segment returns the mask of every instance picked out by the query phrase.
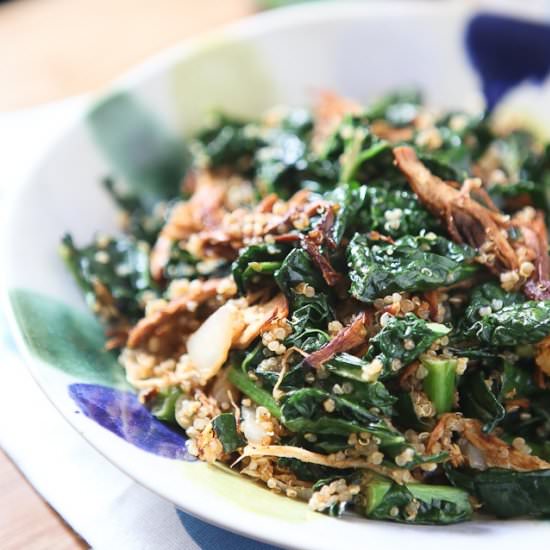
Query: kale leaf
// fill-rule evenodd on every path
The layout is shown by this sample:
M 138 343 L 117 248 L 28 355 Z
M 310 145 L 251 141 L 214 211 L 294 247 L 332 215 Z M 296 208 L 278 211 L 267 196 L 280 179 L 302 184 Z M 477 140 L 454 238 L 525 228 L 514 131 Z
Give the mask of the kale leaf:
M 476 254 L 475 250 L 467 246 L 453 243 L 442 237 L 433 235 L 405 236 L 391 244 L 381 241 L 375 241 L 364 235 L 356 234 L 348 246 L 347 257 L 351 286 L 350 292 L 357 299 L 368 303 L 394 292 L 407 291 L 413 292 L 427 290 L 453 284 L 468 278 L 478 271 L 478 267 L 472 263 Z
M 364 204 L 359 213 L 359 225 L 362 230 L 376 231 L 397 238 L 407 235 L 417 235 L 423 230 L 429 231 L 438 230 L 440 226 L 439 221 L 423 207 L 415 194 L 408 190 L 400 189 L 389 189 L 386 185 L 369 185 L 365 192 L 366 196 Z
M 494 347 L 508 347 L 534 343 L 538 342 L 550 334 L 550 301 L 529 301 L 504 307 L 483 317 L 474 323 L 469 332 L 473 335 L 483 344 Z
M 473 514 L 473 510 L 466 492 L 457 488 L 439 485 L 426 485 L 418 483 L 402 485 L 386 479 L 381 478 L 370 481 L 359 498 L 359 511 L 369 518 L 419 524 L 450 524 L 469 520 Z
M 430 323 L 409 312 L 403 318 L 391 317 L 377 334 L 371 338 L 365 360 L 370 362 L 376 358 L 382 362 L 384 369 L 381 377 L 387 377 L 396 373 L 403 367 L 409 364 L 429 349 L 434 342 L 449 333 L 450 329 L 438 323 Z
M 366 382 L 362 375 L 363 369 L 368 363 L 366 361 L 347 353 L 340 353 L 324 365 L 330 375 L 322 386 L 327 389 L 333 389 L 336 382 L 341 385 L 347 383 L 350 387 L 350 391 L 346 393 L 346 399 L 368 408 L 377 407 L 384 415 L 391 416 L 393 411 L 392 407 L 396 400 L 383 383 L 378 381 L 374 382 Z
M 379 139 L 376 135 L 371 132 L 368 122 L 364 115 L 346 115 L 340 124 L 326 142 L 320 157 L 321 161 L 329 162 L 339 167 L 338 181 L 346 183 L 353 181 L 363 182 L 376 177 L 381 177 L 391 174 L 399 180 L 399 173 L 393 165 L 393 157 L 390 144 L 384 140 Z
M 419 418 L 415 410 L 411 392 L 402 391 L 397 394 L 397 400 L 394 406 L 394 422 L 402 429 L 413 429 L 419 432 L 428 432 L 432 430 L 434 426 L 434 419 L 430 418 Z
M 482 471 L 468 469 L 460 470 L 446 468 L 446 474 L 453 485 L 464 489 L 477 498 L 481 504 L 484 511 L 502 518 L 508 518 L 526 516 L 550 516 L 550 469 L 524 472 L 500 469 L 490 469 Z
M 300 108 L 289 113 L 278 126 L 271 129 L 263 135 L 265 144 L 256 151 L 255 158 L 255 168 L 258 186 L 262 194 L 275 193 L 285 199 L 301 188 L 303 183 L 311 177 L 315 180 L 315 174 L 311 174 L 313 169 L 310 165 L 309 150 L 309 141 L 313 127 L 312 119 L 308 112 Z
M 311 286 L 317 291 L 323 291 L 326 287 L 321 274 L 315 267 L 306 251 L 300 248 L 297 248 L 292 250 L 284 260 L 280 268 L 275 273 L 275 279 L 281 290 L 291 302 L 297 299 L 297 294 L 294 288 L 301 283 L 306 283 Z
M 468 372 L 462 378 L 459 391 L 460 399 L 460 408 L 467 417 L 480 419 L 484 424 L 483 431 L 490 432 L 504 419 L 506 412 L 503 406 L 493 391 L 486 385 L 483 371 L 479 370 Z
M 325 194 L 324 198 L 339 207 L 331 230 L 331 235 L 333 240 L 336 245 L 340 244 L 344 235 L 348 235 L 352 228 L 355 228 L 357 224 L 358 213 L 363 208 L 368 187 L 362 186 L 355 182 L 341 184 L 329 192 Z
M 154 292 L 154 285 L 150 276 L 148 250 L 147 245 L 128 237 L 106 238 L 82 248 L 77 248 L 69 234 L 64 236 L 60 249 L 61 256 L 83 291 L 89 307 L 100 312 L 105 321 L 114 321 L 123 318 L 134 321 L 140 318 L 143 312 L 142 295 L 146 292 Z
M 533 135 L 523 130 L 514 130 L 508 134 L 492 141 L 491 146 L 492 155 L 499 159 L 500 166 L 511 181 L 518 181 L 522 179 L 531 179 L 525 169 L 532 161 L 534 140 Z
M 407 449 L 411 449 L 404 436 L 398 431 L 391 427 L 380 417 L 374 414 L 362 406 L 342 396 L 337 396 L 317 388 L 303 388 L 287 393 L 281 400 L 281 421 L 285 427 L 294 432 L 303 433 L 342 435 L 365 432 L 375 437 L 380 441 L 379 446 L 387 456 L 394 458 Z M 425 462 L 437 462 L 447 458 L 447 453 L 424 457 L 414 453 L 409 462 L 403 466 L 410 468 Z
M 533 377 L 533 369 L 531 364 L 526 368 L 517 363 L 513 363 L 510 361 L 504 361 L 501 376 L 501 388 L 499 394 L 499 398 L 516 397 L 531 397 L 540 391 Z
M 336 475 L 341 478 L 353 472 L 352 470 L 337 470 L 333 468 L 315 464 L 303 462 L 297 459 L 291 458 L 279 458 L 277 462 L 278 466 L 289 470 L 296 475 L 297 478 L 304 481 L 311 481 L 315 482 L 319 480 L 325 479 Z M 293 445 L 300 446 L 298 443 L 293 441 L 288 443 Z
M 484 314 L 490 313 L 494 311 L 498 311 L 504 307 L 520 304 L 526 301 L 525 295 L 517 292 L 506 292 L 496 282 L 486 282 L 475 288 L 472 291 L 469 304 L 464 312 L 463 317 L 460 323 L 460 332 L 466 337 L 470 337 L 474 336 L 477 329 L 476 323 L 482 319 Z
M 231 413 L 222 413 L 214 418 L 212 421 L 212 427 L 217 437 L 222 444 L 225 453 L 231 453 L 246 445 L 246 441 L 238 429 L 235 415 Z
M 486 150 L 493 138 L 486 115 L 474 116 L 459 112 L 453 112 L 445 115 L 436 121 L 435 128 L 437 138 L 440 142 L 436 148 L 424 146 L 421 142 L 422 136 L 420 131 L 415 140 L 419 150 L 419 157 L 432 173 L 445 180 L 463 181 L 471 172 L 472 163 L 480 157 Z
M 237 387 L 240 391 L 246 395 L 257 404 L 266 407 L 273 416 L 278 419 L 281 417 L 281 411 L 279 406 L 271 394 L 256 384 L 243 369 L 233 366 L 229 369 L 228 380 Z
M 273 275 L 282 266 L 282 262 L 286 255 L 286 249 L 280 245 L 272 244 L 256 244 L 249 246 L 241 251 L 238 257 L 234 262 L 232 266 L 232 274 L 235 281 L 240 292 L 244 294 L 249 284 L 255 282 L 255 278 L 261 278 L 262 275 Z
M 546 452 L 545 447 L 550 437 L 550 392 L 547 390 L 542 390 L 531 396 L 527 401 L 528 405 L 526 408 L 523 407 L 516 411 L 509 412 L 501 423 L 501 427 L 510 438 L 517 437 L 523 437 L 532 448 L 535 454 Z
M 289 393 L 283 397 L 281 409 L 282 415 L 282 423 L 291 431 L 301 433 L 307 432 L 324 434 L 347 435 L 354 433 L 367 432 L 379 438 L 381 448 L 405 446 L 405 439 L 400 433 L 388 427 L 382 419 L 371 413 L 367 409 L 340 396 L 335 396 L 325 391 L 315 388 L 303 388 Z M 332 402 L 335 408 L 331 412 L 327 411 L 327 401 Z
M 195 138 L 200 150 L 199 154 L 206 159 L 208 166 L 213 168 L 228 167 L 240 173 L 247 174 L 251 172 L 255 151 L 264 144 L 258 124 L 247 122 L 217 113 L 211 125 L 200 132 Z
M 503 203 L 505 209 L 512 210 L 526 203 L 525 199 L 534 206 L 541 208 L 546 212 L 547 224 L 550 216 L 550 145 L 547 144 L 543 151 L 539 153 L 532 148 L 528 150 L 531 144 L 527 143 L 528 147 L 519 153 L 519 163 L 517 159 L 518 154 L 508 155 L 503 163 L 509 181 L 492 185 L 488 188 L 492 198 L 498 203 Z
M 148 242 L 151 246 L 155 241 L 165 221 L 165 216 L 171 205 L 171 201 L 167 203 L 162 202 L 157 204 L 155 208 L 151 209 L 144 206 L 138 196 L 132 193 L 132 191 L 119 181 L 115 181 L 112 177 L 106 177 L 102 182 L 105 189 L 109 194 L 123 215 L 125 232 L 133 236 L 136 240 Z
M 276 282 L 289 301 L 290 307 L 290 323 L 293 329 L 292 333 L 285 342 L 286 347 L 295 346 L 307 352 L 313 352 L 328 341 L 328 336 L 325 331 L 329 322 L 335 318 L 331 306 L 327 288 L 321 274 L 315 267 L 306 251 L 296 248 L 290 252 L 274 275 Z M 296 292 L 296 286 L 303 282 L 315 289 L 315 295 L 311 297 Z

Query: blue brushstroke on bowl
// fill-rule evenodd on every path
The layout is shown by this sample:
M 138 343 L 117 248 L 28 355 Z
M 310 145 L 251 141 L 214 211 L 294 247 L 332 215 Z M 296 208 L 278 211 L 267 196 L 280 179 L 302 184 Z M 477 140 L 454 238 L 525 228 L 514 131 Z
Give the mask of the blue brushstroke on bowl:
M 157 420 L 138 400 L 134 394 L 95 384 L 80 384 L 69 385 L 69 394 L 84 414 L 105 428 L 138 448 L 157 455 L 173 459 L 181 459 L 191 461 L 197 460 L 187 452 L 186 443 L 187 437 L 182 433 Z
M 488 110 L 492 110 L 507 93 L 522 82 L 529 81 L 540 84 L 550 75 L 550 25 L 540 22 L 529 21 L 506 16 L 483 13 L 479 13 L 467 25 L 465 39 L 467 51 L 471 62 L 479 75 Z
M 228 550 L 281 550 L 280 548 L 272 545 L 255 541 L 230 532 L 226 530 L 208 524 L 176 508 L 179 519 L 186 531 L 202 550 L 217 550 L 221 549 Z

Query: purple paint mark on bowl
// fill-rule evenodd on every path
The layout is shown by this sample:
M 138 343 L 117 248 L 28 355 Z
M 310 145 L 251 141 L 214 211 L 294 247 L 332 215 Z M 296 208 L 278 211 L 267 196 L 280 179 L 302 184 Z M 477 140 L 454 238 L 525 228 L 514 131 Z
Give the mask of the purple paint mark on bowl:
M 527 81 L 542 83 L 550 74 L 550 25 L 543 22 L 537 22 L 506 16 L 484 13 L 479 13 L 469 23 L 466 30 L 465 40 L 467 51 L 473 66 L 479 74 L 488 109 L 493 109 L 506 93 L 522 82 Z
M 151 453 L 168 458 L 192 461 L 197 460 L 187 452 L 186 443 L 187 438 L 180 432 L 159 421 L 143 406 L 139 402 L 134 394 L 95 384 L 71 384 L 69 388 L 69 394 L 84 414 L 108 430 L 137 447 Z

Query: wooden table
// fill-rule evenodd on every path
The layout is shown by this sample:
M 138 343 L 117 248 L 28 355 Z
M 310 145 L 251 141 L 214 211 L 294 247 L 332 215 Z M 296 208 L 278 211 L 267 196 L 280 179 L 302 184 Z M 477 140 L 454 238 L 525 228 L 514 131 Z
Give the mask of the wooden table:
M 44 550 L 48 548 L 60 550 L 87 548 L 86 543 L 75 534 L 35 491 L 6 456 L 0 451 L 0 548 L 7 550 Z
M 0 5 L 0 68 L 1 72 L 0 111 L 28 106 L 95 89 L 103 85 L 122 71 L 150 54 L 192 35 L 250 13 L 253 9 L 254 0 L 13 0 Z
M 0 5 L 0 69 L 2 76 L 0 90 L 0 112 L 26 107 L 99 88 L 124 70 L 150 54 L 175 43 L 186 37 L 241 17 L 253 11 L 253 0 L 17 0 Z M 0 452 L 0 549 L 7 550 L 79 549 L 88 547 L 37 494 L 4 454 Z

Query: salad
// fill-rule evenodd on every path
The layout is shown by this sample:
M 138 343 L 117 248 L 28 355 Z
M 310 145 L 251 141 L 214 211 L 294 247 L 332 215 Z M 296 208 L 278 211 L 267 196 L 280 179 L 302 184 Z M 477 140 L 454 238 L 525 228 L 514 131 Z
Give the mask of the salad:
M 100 235 L 81 248 L 66 234 L 60 251 L 91 307 L 105 326 L 107 349 L 114 351 L 144 406 L 160 420 L 186 432 L 188 450 L 202 460 L 232 469 L 280 494 L 305 501 L 313 510 L 337 516 L 348 510 L 368 518 L 420 524 L 449 524 L 471 519 L 475 511 L 503 518 L 550 515 L 550 266 L 547 225 L 550 208 L 550 148 L 524 127 L 486 115 L 437 111 L 423 105 L 419 92 L 404 90 L 387 95 L 369 107 L 326 93 L 313 110 L 276 108 L 258 120 L 244 121 L 219 113 L 189 144 L 191 164 L 183 180 L 171 178 L 168 184 L 137 188 L 110 177 L 104 184 L 120 208 L 122 235 Z

